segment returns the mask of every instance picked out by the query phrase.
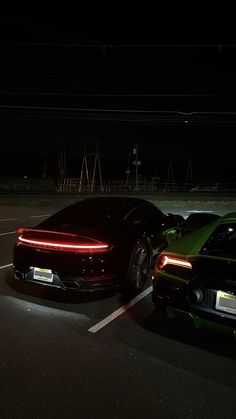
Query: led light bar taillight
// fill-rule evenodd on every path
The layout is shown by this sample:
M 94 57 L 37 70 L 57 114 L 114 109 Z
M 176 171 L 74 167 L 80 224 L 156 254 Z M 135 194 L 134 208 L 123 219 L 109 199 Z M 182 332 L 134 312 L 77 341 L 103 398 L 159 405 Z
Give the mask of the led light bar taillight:
M 82 240 L 79 244 L 79 239 L 75 234 L 56 232 L 43 230 L 29 229 L 23 229 L 19 228 L 16 232 L 21 235 L 18 238 L 18 242 L 29 246 L 45 248 L 61 250 L 67 250 L 85 252 L 100 252 L 109 250 L 111 248 L 108 244 L 98 241 L 96 242 L 95 240 L 90 243 L 89 239 Z M 56 240 L 51 239 L 47 238 L 39 238 L 24 237 L 24 233 L 43 233 L 56 234 L 58 235 Z M 64 235 L 64 242 L 62 237 L 60 239 L 60 235 Z
M 159 270 L 163 269 L 166 265 L 172 265 L 182 267 L 189 269 L 192 269 L 192 264 L 187 260 L 182 258 L 172 257 L 164 254 L 162 255 L 161 255 L 158 261 L 158 268 Z
M 43 241 L 34 240 L 30 239 L 23 238 L 22 236 L 19 236 L 18 240 L 29 244 L 40 245 L 44 246 L 61 248 L 68 249 L 81 249 L 86 250 L 93 249 L 91 250 L 100 249 L 107 249 L 108 247 L 108 245 L 107 244 L 103 244 L 95 245 L 94 244 L 90 245 L 70 244 L 58 243 Z
M 49 230 L 45 230 L 30 228 L 20 228 L 22 227 L 18 228 L 16 232 L 21 235 L 25 233 L 32 233 L 30 232 L 37 233 L 51 233 L 59 235 L 75 237 L 77 236 L 74 234 L 69 233 L 65 232 L 61 232 Z

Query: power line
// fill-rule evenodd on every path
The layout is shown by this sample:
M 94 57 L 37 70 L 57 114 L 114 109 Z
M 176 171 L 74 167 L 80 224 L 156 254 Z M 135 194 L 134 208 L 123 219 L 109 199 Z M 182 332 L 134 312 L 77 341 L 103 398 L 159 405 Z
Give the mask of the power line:
M 187 121 L 189 125 L 203 124 L 208 125 L 212 124 L 215 126 L 223 125 L 234 126 L 236 125 L 236 111 L 197 111 L 187 112 L 175 110 L 151 110 L 129 109 L 117 109 L 95 108 L 54 107 L 36 106 L 24 106 L 0 105 L 1 115 L 0 113 L 1 118 L 9 117 L 13 116 L 17 118 L 53 119 L 82 120 L 103 122 L 122 122 L 139 123 L 161 125 L 186 125 Z
M 52 47 L 75 48 L 84 48 L 101 49 L 104 53 L 106 49 L 168 49 L 197 48 L 201 48 L 205 49 L 214 48 L 221 52 L 223 48 L 236 48 L 236 43 L 223 43 L 219 42 L 211 43 L 170 43 L 140 44 L 132 43 L 128 44 L 124 43 L 111 43 L 107 42 L 83 43 L 56 42 L 20 41 L 1 41 L 0 46 L 27 47 L 46 47 L 50 48 Z
M 168 114 L 177 115 L 189 116 L 194 115 L 207 115 L 236 116 L 236 111 L 203 111 L 197 110 L 188 112 L 176 110 L 156 110 L 134 109 L 117 109 L 111 108 L 113 109 L 103 108 L 87 108 L 65 107 L 59 107 L 37 106 L 10 105 L 0 105 L 0 108 L 5 109 L 33 110 L 60 111 L 66 111 L 70 112 L 73 111 L 78 112 L 76 111 L 87 112 L 97 112 L 112 113 L 110 112 L 118 113 L 122 113 L 129 114 L 134 113 L 139 114 L 143 113 L 144 114 L 153 114 L 153 115 L 157 114 L 168 115 Z
M 59 92 L 61 93 L 55 92 L 56 93 L 50 92 L 23 92 L 15 91 L 11 92 L 7 91 L 0 91 L 0 94 L 5 95 L 15 95 L 20 96 L 18 95 L 33 96 L 35 95 L 40 96 L 69 96 L 74 97 L 72 96 L 79 97 L 217 97 L 220 95 L 216 94 L 207 93 L 205 94 L 175 94 L 171 93 L 167 94 L 158 94 L 128 93 L 65 93 Z

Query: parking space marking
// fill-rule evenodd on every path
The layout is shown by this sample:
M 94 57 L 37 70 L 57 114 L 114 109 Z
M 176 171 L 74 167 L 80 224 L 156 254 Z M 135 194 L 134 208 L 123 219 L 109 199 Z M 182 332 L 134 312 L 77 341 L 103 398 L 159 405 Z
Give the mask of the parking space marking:
M 121 315 L 142 299 L 146 297 L 152 290 L 152 286 L 150 286 L 127 303 L 115 311 L 95 325 L 88 329 L 88 332 L 92 333 L 96 333 L 97 332 L 119 316 Z
M 0 222 L 8 221 L 20 219 L 17 217 L 13 218 L 8 218 L 0 219 Z
M 12 234 L 16 234 L 16 231 L 12 231 L 10 232 L 0 233 L 0 236 L 8 235 Z
M 0 219 L 0 222 L 11 221 L 19 220 L 21 218 L 17 217 L 14 217 L 10 218 L 6 218 Z M 50 214 L 45 214 L 41 215 L 30 215 L 29 218 L 40 218 L 49 217 Z
M 11 263 L 9 264 L 0 266 L 0 270 L 10 267 L 14 266 L 13 265 L 13 263 Z
M 28 217 L 33 218 L 47 217 L 49 216 L 49 214 L 46 214 L 42 215 L 32 215 Z
M 201 210 L 188 210 L 185 212 L 198 213 L 202 213 L 202 212 L 207 213 L 211 213 L 214 211 L 210 210 L 203 210 L 205 211 Z

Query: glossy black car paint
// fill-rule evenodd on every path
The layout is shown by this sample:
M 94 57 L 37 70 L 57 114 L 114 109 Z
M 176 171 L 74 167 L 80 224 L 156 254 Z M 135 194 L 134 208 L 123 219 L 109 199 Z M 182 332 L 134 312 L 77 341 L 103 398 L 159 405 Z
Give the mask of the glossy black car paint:
M 110 248 L 103 252 L 86 251 L 82 253 L 78 250 L 68 251 L 57 249 L 45 248 L 45 246 L 30 246 L 18 241 L 14 248 L 14 266 L 16 278 L 26 281 L 67 289 L 84 290 L 90 290 L 105 289 L 122 284 L 131 289 L 141 289 L 149 275 L 151 265 L 155 257 L 166 244 L 165 232 L 179 225 L 184 219 L 180 216 L 171 214 L 165 215 L 162 211 L 149 201 L 137 198 L 125 197 L 98 197 L 85 199 L 60 211 L 38 225 L 34 227 L 38 232 L 26 232 L 24 236 L 34 240 L 36 236 L 42 240 L 48 239 L 50 232 L 73 234 L 82 239 L 86 238 L 108 244 Z M 53 284 L 33 279 L 34 267 L 51 269 L 53 273 Z

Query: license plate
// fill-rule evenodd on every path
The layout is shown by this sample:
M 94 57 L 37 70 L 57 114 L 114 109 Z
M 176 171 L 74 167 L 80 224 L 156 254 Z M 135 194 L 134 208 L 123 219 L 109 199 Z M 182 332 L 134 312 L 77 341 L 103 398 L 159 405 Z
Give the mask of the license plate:
M 216 309 L 219 310 L 233 314 L 236 314 L 236 296 L 225 292 L 219 291 L 217 292 L 216 305 Z
M 51 283 L 53 282 L 53 274 L 51 269 L 46 269 L 42 268 L 34 267 L 33 279 L 37 281 L 41 281 Z

